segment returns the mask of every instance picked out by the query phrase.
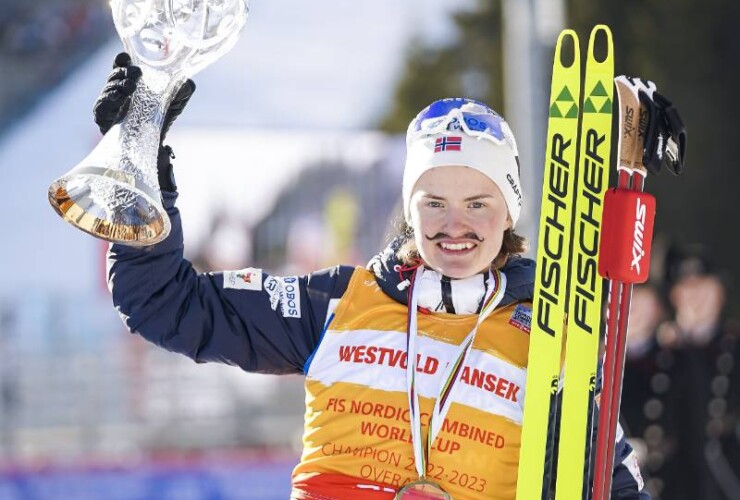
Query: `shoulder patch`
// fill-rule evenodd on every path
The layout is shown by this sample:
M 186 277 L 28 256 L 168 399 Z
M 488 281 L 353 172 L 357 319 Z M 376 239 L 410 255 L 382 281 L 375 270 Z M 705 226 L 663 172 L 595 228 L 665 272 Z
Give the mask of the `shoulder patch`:
M 258 291 L 262 289 L 262 269 L 251 268 L 235 271 L 223 271 L 223 285 L 224 289 L 228 289 L 249 290 Z
M 518 304 L 514 310 L 508 322 L 511 325 L 529 334 L 530 333 L 531 325 L 532 309 L 524 304 Z
M 274 312 L 276 310 L 280 302 L 280 295 L 282 287 L 282 283 L 280 279 L 272 276 L 269 276 L 264 282 L 264 287 L 265 291 L 268 295 L 270 303 L 271 308 Z
M 282 308 L 282 317 L 301 318 L 301 301 L 299 283 L 298 277 L 293 276 L 281 278 L 282 283 L 280 295 L 280 300 Z
M 276 311 L 279 305 L 283 317 L 297 318 L 301 318 L 301 302 L 299 280 L 298 276 L 286 277 L 269 276 L 265 281 L 264 287 L 270 301 L 271 308 Z

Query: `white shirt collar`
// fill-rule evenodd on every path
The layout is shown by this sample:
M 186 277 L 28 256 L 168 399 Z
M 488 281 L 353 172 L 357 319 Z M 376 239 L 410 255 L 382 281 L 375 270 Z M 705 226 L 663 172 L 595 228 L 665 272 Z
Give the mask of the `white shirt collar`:
M 418 293 L 418 305 L 434 312 L 445 312 L 459 314 L 477 314 L 486 292 L 487 276 L 484 272 L 464 279 L 451 279 L 434 270 L 421 267 L 418 272 L 422 272 Z

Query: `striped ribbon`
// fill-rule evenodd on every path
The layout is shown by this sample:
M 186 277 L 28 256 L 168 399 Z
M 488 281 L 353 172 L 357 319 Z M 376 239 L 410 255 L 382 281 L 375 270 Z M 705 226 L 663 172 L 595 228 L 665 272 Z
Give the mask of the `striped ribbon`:
M 424 478 L 426 474 L 428 458 L 432 445 L 440 430 L 454 398 L 451 397 L 462 372 L 465 361 L 474 341 L 479 326 L 498 305 L 503 298 L 506 287 L 506 276 L 498 270 L 489 271 L 489 278 L 484 302 L 478 317 L 477 323 L 458 347 L 458 353 L 454 362 L 448 364 L 443 373 L 439 394 L 436 399 L 434 409 L 430 417 L 429 430 L 425 447 L 422 438 L 422 427 L 418 393 L 416 389 L 418 324 L 417 320 L 418 306 L 417 288 L 421 274 L 418 268 L 414 273 L 409 298 L 407 329 L 407 389 L 409 401 L 412 443 L 416 469 L 420 478 Z

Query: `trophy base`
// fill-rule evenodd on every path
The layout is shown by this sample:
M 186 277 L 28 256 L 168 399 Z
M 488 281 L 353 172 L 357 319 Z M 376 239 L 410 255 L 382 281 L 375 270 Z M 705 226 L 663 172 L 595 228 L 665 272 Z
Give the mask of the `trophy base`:
M 170 221 L 161 204 L 149 194 L 132 186 L 131 179 L 116 179 L 122 175 L 119 171 L 112 176 L 110 169 L 100 173 L 94 173 L 98 169 L 87 167 L 87 173 L 73 171 L 52 183 L 49 189 L 48 196 L 51 205 L 60 216 L 75 227 L 93 236 L 107 241 L 133 246 L 148 246 L 162 241 L 170 233 Z

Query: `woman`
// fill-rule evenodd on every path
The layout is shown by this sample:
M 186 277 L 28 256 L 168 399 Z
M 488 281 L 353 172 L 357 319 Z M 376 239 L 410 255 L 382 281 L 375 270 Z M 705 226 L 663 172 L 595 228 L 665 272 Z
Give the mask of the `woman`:
M 293 499 L 472 498 L 514 499 L 526 374 L 534 262 L 518 257 L 525 243 L 514 231 L 522 206 L 516 143 L 505 121 L 484 104 L 466 99 L 447 99 L 430 104 L 409 125 L 402 194 L 407 229 L 365 268 L 338 266 L 304 276 L 274 277 L 259 269 L 198 274 L 183 256 L 183 238 L 168 147 L 162 146 L 158 168 L 164 203 L 173 224 L 170 236 L 160 244 L 144 249 L 112 244 L 109 254 L 109 274 L 114 303 L 130 330 L 167 349 L 187 355 L 198 362 L 218 361 L 261 373 L 306 373 L 304 452 L 293 474 Z M 94 110 L 102 132 L 121 114 L 140 74 L 123 54 Z M 632 451 L 621 441 L 614 481 L 615 498 L 640 498 L 639 485 L 621 462 Z M 174 100 L 164 131 L 189 99 L 195 86 L 189 81 Z

